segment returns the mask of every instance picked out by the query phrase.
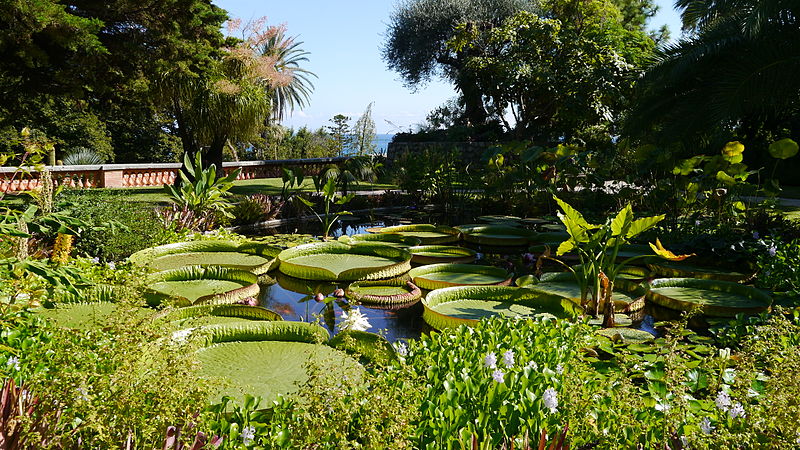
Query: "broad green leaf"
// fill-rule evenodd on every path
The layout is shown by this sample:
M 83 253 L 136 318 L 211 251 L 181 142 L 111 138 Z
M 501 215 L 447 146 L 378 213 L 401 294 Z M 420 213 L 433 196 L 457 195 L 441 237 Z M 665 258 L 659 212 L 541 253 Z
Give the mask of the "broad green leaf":
M 612 221 L 611 226 L 612 236 L 625 236 L 630 228 L 633 217 L 632 207 L 629 203 L 625 208 L 622 209 Z
M 720 170 L 721 171 L 718 171 L 716 175 L 716 179 L 726 185 L 731 186 L 736 184 L 736 179 L 735 179 L 729 175 L 724 171 Z
M 797 143 L 791 139 L 787 138 L 771 143 L 769 147 L 769 152 L 772 157 L 779 159 L 786 159 L 790 158 L 794 156 L 798 153 L 799 148 Z
M 562 242 L 559 246 L 556 252 L 557 256 L 561 256 L 574 250 L 576 247 L 575 241 L 573 239 L 569 239 L 567 240 Z
M 631 223 L 630 227 L 626 235 L 627 238 L 632 238 L 651 228 L 664 219 L 666 215 L 660 215 L 656 216 L 653 216 L 642 218 L 635 220 Z
M 741 142 L 737 141 L 734 141 L 726 143 L 721 152 L 723 156 L 727 158 L 736 156 L 742 154 L 744 150 L 744 146 Z

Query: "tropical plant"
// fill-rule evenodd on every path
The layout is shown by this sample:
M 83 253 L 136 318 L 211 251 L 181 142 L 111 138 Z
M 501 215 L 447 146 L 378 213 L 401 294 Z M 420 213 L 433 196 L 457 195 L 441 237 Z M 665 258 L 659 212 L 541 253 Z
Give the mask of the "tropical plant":
M 296 41 L 297 37 L 287 37 L 285 26 L 280 26 L 270 31 L 268 39 L 259 45 L 258 49 L 262 56 L 274 61 L 274 68 L 278 75 L 289 80 L 276 85 L 272 90 L 272 118 L 278 122 L 282 121 L 287 113 L 291 113 L 297 108 L 301 109 L 307 105 L 314 88 L 311 79 L 317 77 L 314 73 L 302 67 L 301 64 L 308 62 L 308 52 L 299 47 L 304 43 Z
M 178 212 L 187 211 L 201 217 L 213 217 L 216 213 L 228 218 L 232 217 L 230 210 L 233 206 L 227 199 L 234 182 L 242 169 L 237 169 L 225 176 L 218 176 L 215 164 L 203 169 L 201 153 L 194 154 L 194 163 L 188 153 L 184 157 L 184 165 L 186 169 L 179 171 L 180 182 L 179 186 L 165 185 L 165 189 L 169 197 L 170 202 L 174 205 L 173 211 Z
M 375 151 L 376 147 L 375 140 L 376 138 L 375 123 L 372 117 L 372 108 L 375 102 L 371 102 L 367 107 L 364 112 L 355 123 L 353 127 L 353 146 L 355 151 L 358 156 L 372 155 Z
M 554 198 L 561 210 L 558 215 L 570 237 L 559 245 L 556 255 L 561 256 L 570 252 L 577 252 L 581 264 L 576 269 L 564 264 L 573 274 L 581 290 L 581 306 L 588 312 L 589 297 L 594 303 L 594 315 L 598 315 L 602 305 L 612 304 L 610 298 L 617 275 L 625 265 L 644 256 L 638 255 L 617 263 L 618 254 L 621 247 L 635 237 L 651 228 L 664 219 L 664 215 L 634 219 L 632 208 L 628 205 L 617 213 L 614 217 L 610 217 L 601 225 L 589 223 L 582 214 L 555 195 Z M 654 251 L 667 256 L 671 255 L 670 259 L 680 259 L 677 255 L 668 254 L 662 247 L 657 250 L 654 246 Z
M 321 215 L 314 210 L 314 203 L 310 200 L 300 197 L 296 197 L 312 211 L 322 225 L 324 238 L 328 238 L 332 226 L 341 216 L 353 214 L 348 211 L 338 211 L 334 213 L 331 211 L 332 205 L 345 205 L 355 197 L 355 193 L 338 196 L 336 188 L 336 178 L 328 178 L 322 187 L 321 194 L 324 206 L 323 214 Z
M 231 211 L 233 218 L 233 224 L 238 225 L 245 225 L 265 221 L 273 220 L 279 215 L 283 207 L 284 203 L 271 196 L 264 194 L 253 194 L 245 197 L 237 202 Z
M 68 166 L 73 165 L 98 165 L 104 163 L 105 159 L 103 156 L 92 150 L 84 147 L 77 147 L 70 150 L 62 159 L 63 164 Z
M 678 0 L 675 5 L 681 12 L 684 28 L 691 31 L 682 39 L 660 49 L 640 84 L 641 89 L 636 101 L 637 105 L 627 117 L 629 131 L 638 135 L 656 132 L 656 137 L 669 141 L 681 140 L 688 145 L 696 145 L 697 138 L 728 134 L 732 128 L 751 134 L 760 128 L 779 132 L 786 126 L 790 127 L 800 105 L 797 95 L 800 81 L 794 75 L 800 67 L 800 25 L 800 10 L 795 0 L 752 0 L 736 1 Z

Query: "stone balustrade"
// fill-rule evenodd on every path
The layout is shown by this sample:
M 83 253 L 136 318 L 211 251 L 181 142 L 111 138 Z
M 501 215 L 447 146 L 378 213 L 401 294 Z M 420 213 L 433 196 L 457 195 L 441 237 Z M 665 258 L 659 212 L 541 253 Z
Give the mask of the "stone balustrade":
M 118 164 L 55 166 L 48 167 L 56 184 L 78 188 L 130 188 L 154 186 L 160 186 L 174 182 L 181 167 L 181 163 L 153 163 L 149 164 Z M 287 160 L 274 160 L 227 162 L 223 163 L 223 168 L 227 174 L 236 169 L 242 169 L 236 180 L 245 180 L 261 178 L 273 178 L 282 176 L 282 168 L 301 168 L 305 175 L 314 175 L 327 166 L 344 162 L 347 157 Z M 15 192 L 33 190 L 39 187 L 39 172 L 32 168 L 24 168 L 18 171 L 16 167 L 0 167 L 0 192 Z

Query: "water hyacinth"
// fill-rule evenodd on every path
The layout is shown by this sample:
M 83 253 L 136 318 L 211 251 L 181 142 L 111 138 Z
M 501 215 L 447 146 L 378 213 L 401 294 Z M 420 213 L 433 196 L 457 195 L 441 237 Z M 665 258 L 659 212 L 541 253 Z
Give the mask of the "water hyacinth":
M 484 364 L 486 368 L 488 368 L 492 369 L 496 368 L 497 358 L 494 352 L 489 352 L 484 359 Z
M 775 244 L 773 243 L 768 249 L 768 253 L 770 257 L 775 257 L 777 253 L 777 248 Z
M 717 408 L 723 411 L 727 411 L 731 404 L 731 400 L 729 394 L 724 391 L 720 391 L 717 396 L 715 400 L 715 405 L 716 403 Z
M 535 361 L 531 360 L 526 366 L 526 368 L 529 368 L 533 370 L 538 370 L 538 365 Z
M 6 366 L 11 369 L 16 371 L 20 370 L 20 365 L 19 358 L 16 356 L 10 356 L 6 362 Z
M 732 420 L 733 419 L 737 419 L 735 418 L 740 417 L 742 418 L 746 417 L 746 413 L 742 404 L 738 402 L 736 402 L 729 410 L 728 412 Z
M 350 309 L 350 312 L 345 312 L 341 315 L 343 320 L 340 326 L 340 330 L 366 331 L 368 329 L 372 327 L 368 320 L 368 317 L 362 313 L 358 307 Z
M 708 417 L 704 417 L 701 421 L 700 425 L 700 429 L 702 433 L 706 435 L 710 435 L 713 431 L 714 427 L 711 423 L 710 419 Z
M 492 377 L 495 382 L 499 383 L 503 383 L 504 381 L 504 372 L 498 369 L 497 369 L 492 373 Z
M 506 368 L 509 368 L 513 366 L 515 361 L 514 360 L 514 355 L 515 357 L 513 350 L 509 350 L 503 353 L 503 363 Z
M 399 341 L 394 343 L 395 350 L 398 355 L 402 357 L 403 357 L 407 356 L 408 352 L 407 344 L 404 342 Z
M 543 395 L 543 401 L 545 408 L 549 409 L 550 413 L 557 413 L 558 402 L 557 393 L 552 387 L 546 389 Z
M 248 426 L 243 429 L 241 433 L 242 442 L 244 445 L 248 445 L 252 443 L 255 437 L 255 427 L 251 426 Z

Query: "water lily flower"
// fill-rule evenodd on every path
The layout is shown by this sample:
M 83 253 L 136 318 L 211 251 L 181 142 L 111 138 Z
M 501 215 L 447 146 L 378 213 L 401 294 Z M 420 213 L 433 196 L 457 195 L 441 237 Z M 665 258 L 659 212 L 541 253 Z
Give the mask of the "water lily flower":
M 342 317 L 343 321 L 340 326 L 340 330 L 345 330 L 364 331 L 372 327 L 368 320 L 368 317 L 362 313 L 358 307 L 350 309 L 350 312 L 343 312 Z
M 485 367 L 492 369 L 496 368 L 497 358 L 494 352 L 489 352 L 484 359 L 484 363 Z
M 708 417 L 704 417 L 701 421 L 700 425 L 700 429 L 702 433 L 707 435 L 711 434 L 715 427 L 712 425 L 710 420 Z
M 728 412 L 731 418 L 734 419 L 738 417 L 740 417 L 744 418 L 746 415 L 744 408 L 742 404 L 738 402 L 736 402 L 729 410 Z
M 240 435 L 241 435 L 242 441 L 244 445 L 248 445 L 252 443 L 252 442 L 255 437 L 255 427 L 253 426 L 248 426 L 243 429 Z
M 727 411 L 731 404 L 731 400 L 729 394 L 724 391 L 720 391 L 715 399 L 715 403 L 718 409 L 725 411 Z
M 558 402 L 557 393 L 552 387 L 546 389 L 543 395 L 543 402 L 545 407 L 550 410 L 550 413 L 557 413 Z
M 16 371 L 20 370 L 20 365 L 19 358 L 16 356 L 12 356 L 6 361 L 6 366 Z
M 342 298 L 345 297 L 345 292 L 343 289 L 339 288 L 333 292 L 333 295 L 338 298 Z
M 504 381 L 504 372 L 498 369 L 497 369 L 492 373 L 492 377 L 495 382 L 499 383 L 503 383 Z
M 508 368 L 512 367 L 514 364 L 514 354 L 513 350 L 509 350 L 503 353 L 503 364 Z
M 407 345 L 403 342 L 395 342 L 394 345 L 396 353 L 400 356 L 403 357 L 407 356 L 408 352 Z
M 325 295 L 320 292 L 319 292 L 315 294 L 314 299 L 315 301 L 320 302 L 324 301 L 325 297 Z

